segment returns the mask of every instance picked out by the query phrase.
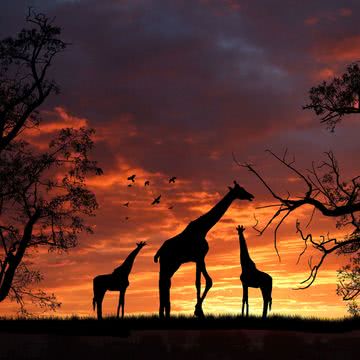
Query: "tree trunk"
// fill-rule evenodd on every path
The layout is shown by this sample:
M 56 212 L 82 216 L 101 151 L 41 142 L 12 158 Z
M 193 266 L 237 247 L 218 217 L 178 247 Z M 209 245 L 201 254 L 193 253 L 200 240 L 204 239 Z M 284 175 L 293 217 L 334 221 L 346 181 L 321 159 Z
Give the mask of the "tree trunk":
M 8 266 L 5 272 L 3 280 L 0 287 L 0 303 L 8 296 L 15 274 L 17 268 L 21 262 L 32 236 L 33 227 L 36 222 L 40 216 L 40 211 L 36 210 L 29 220 L 25 226 L 23 235 L 18 248 L 15 255 L 8 254 Z

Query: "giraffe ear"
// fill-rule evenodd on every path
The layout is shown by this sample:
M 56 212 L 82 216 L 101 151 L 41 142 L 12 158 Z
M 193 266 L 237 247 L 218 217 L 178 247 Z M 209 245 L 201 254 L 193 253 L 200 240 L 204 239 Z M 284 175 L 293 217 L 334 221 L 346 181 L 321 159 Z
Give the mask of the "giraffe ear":
M 232 188 L 229 186 L 228 185 L 229 190 L 233 190 L 233 188 Z

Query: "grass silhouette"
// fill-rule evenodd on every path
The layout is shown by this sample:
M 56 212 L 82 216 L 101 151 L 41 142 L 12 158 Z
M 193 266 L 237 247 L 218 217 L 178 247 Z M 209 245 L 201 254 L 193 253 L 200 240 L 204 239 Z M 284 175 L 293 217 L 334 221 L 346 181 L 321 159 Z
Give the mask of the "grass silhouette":
M 156 315 L 141 315 L 139 316 L 131 315 L 119 320 L 115 316 L 111 317 L 105 317 L 101 322 L 92 317 L 82 317 L 74 316 L 61 318 L 57 317 L 7 318 L 0 318 L 1 323 L 0 332 L 19 333 L 50 333 L 68 335 L 95 335 L 126 336 L 133 330 L 227 330 L 234 329 L 295 331 L 319 333 L 333 333 L 346 332 L 360 330 L 360 317 L 349 317 L 338 319 L 328 319 L 312 317 L 287 316 L 273 315 L 264 320 L 260 317 L 255 316 L 243 317 L 230 314 L 224 315 L 210 315 L 203 319 L 197 319 L 192 316 L 176 315 L 167 320 L 161 319 Z

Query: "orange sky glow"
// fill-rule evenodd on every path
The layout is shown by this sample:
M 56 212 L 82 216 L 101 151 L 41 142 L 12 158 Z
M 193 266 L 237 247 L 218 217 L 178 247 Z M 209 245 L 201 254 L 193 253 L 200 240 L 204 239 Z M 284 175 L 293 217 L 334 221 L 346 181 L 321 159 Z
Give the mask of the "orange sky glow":
M 295 290 L 309 274 L 308 260 L 319 255 L 310 247 L 297 264 L 298 257 L 304 245 L 294 226 L 298 219 L 308 234 L 341 237 L 345 232 L 335 228 L 335 222 L 316 214 L 310 226 L 305 229 L 311 215 L 311 208 L 301 208 L 284 222 L 278 233 L 279 260 L 274 247 L 274 226 L 260 236 L 253 228 L 257 221 L 264 226 L 274 212 L 274 200 L 256 177 L 233 162 L 232 151 L 240 162 L 252 163 L 278 192 L 302 195 L 305 188 L 300 180 L 264 152 L 268 148 L 281 155 L 285 149 L 296 159 L 296 165 L 303 171 L 324 160 L 324 152 L 331 150 L 336 154 L 345 179 L 356 175 L 359 162 L 348 154 L 359 153 L 360 121 L 351 118 L 341 123 L 334 134 L 327 131 L 314 114 L 301 110 L 306 101 L 309 87 L 343 72 L 347 64 L 359 58 L 360 34 L 354 18 L 357 10 L 341 3 L 324 11 L 322 7 L 303 6 L 297 13 L 283 4 L 271 19 L 265 9 L 248 1 L 194 1 L 192 8 L 178 0 L 171 5 L 159 0 L 156 10 L 149 14 L 147 1 L 126 2 L 103 1 L 109 5 L 101 11 L 84 1 L 75 2 L 61 1 L 45 9 L 56 15 L 66 38 L 72 45 L 54 66 L 54 75 L 63 90 L 41 109 L 43 122 L 39 129 L 28 130 L 22 136 L 40 150 L 45 149 L 50 138 L 62 127 L 90 126 L 96 129 L 93 156 L 104 170 L 104 176 L 88 178 L 87 184 L 97 197 L 100 206 L 95 217 L 88 220 L 96 233 L 89 235 L 81 234 L 78 247 L 63 254 L 49 253 L 43 248 L 28 257 L 45 274 L 40 288 L 56 295 L 62 305 L 54 316 L 95 316 L 92 307 L 92 280 L 96 275 L 110 273 L 122 262 L 139 241 L 148 242 L 135 260 L 125 301 L 125 314 L 158 314 L 158 264 L 154 263 L 153 256 L 164 241 L 182 231 L 187 224 L 210 209 L 223 197 L 234 180 L 255 196 L 254 202 L 235 201 L 219 223 L 208 233 L 209 251 L 206 257 L 207 269 L 214 282 L 203 305 L 205 314 L 241 314 L 242 289 L 240 280 L 239 245 L 236 227 L 239 223 L 246 227 L 245 235 L 250 254 L 259 269 L 273 277 L 272 314 L 339 318 L 347 315 L 345 303 L 336 295 L 337 271 L 347 259 L 333 254 L 327 258 L 314 284 L 307 290 Z M 173 278 L 171 292 L 172 314 L 193 314 L 196 301 L 195 263 L 183 264 Z M 262 315 L 262 299 L 260 289 L 249 289 L 250 314 Z M 107 292 L 103 305 L 103 315 L 115 315 L 119 293 Z M 0 316 L 16 315 L 18 306 L 6 300 L 0 304 Z M 14 6 L 10 12 L 20 28 L 22 10 Z M 54 315 L 29 304 L 29 310 L 37 314 Z M 162 194 L 160 205 L 151 206 L 152 199 Z M 126 178 L 136 173 L 136 180 L 131 188 Z M 96 29 L 98 21 L 105 27 L 100 35 Z M 131 34 L 128 39 L 118 38 L 120 32 Z M 177 176 L 176 184 L 169 184 L 168 178 Z M 9 34 L 0 26 L 1 38 Z M 144 187 L 145 180 L 150 180 L 150 186 Z
M 56 316 L 94 316 L 91 306 L 92 296 L 92 280 L 97 274 L 109 273 L 123 261 L 139 241 L 147 241 L 148 245 L 139 254 L 134 265 L 126 298 L 126 314 L 152 314 L 158 312 L 158 264 L 153 263 L 153 256 L 164 241 L 182 231 L 189 222 L 207 211 L 227 193 L 227 186 L 232 184 L 229 176 L 224 176 L 224 186 L 215 191 L 211 180 L 204 180 L 197 184 L 187 179 L 178 178 L 175 184 L 168 184 L 170 173 L 151 172 L 131 164 L 131 160 L 119 155 L 111 170 L 100 177 L 89 178 L 88 185 L 97 195 L 100 206 L 96 218 L 90 220 L 96 234 L 80 237 L 80 245 L 66 254 L 49 253 L 43 249 L 31 255 L 30 259 L 46 276 L 41 286 L 48 292 L 54 292 L 62 305 Z M 295 219 L 306 225 L 311 215 L 311 209 L 300 209 L 295 216 L 291 216 L 281 227 L 278 238 L 279 260 L 274 247 L 273 227 L 260 237 L 253 228 L 256 223 L 255 217 L 263 223 L 273 215 L 273 208 L 265 207 L 274 203 L 251 175 L 229 160 L 229 166 L 238 181 L 246 180 L 245 187 L 255 194 L 255 199 L 252 203 L 235 201 L 222 219 L 208 234 L 210 249 L 206 258 L 207 268 L 214 282 L 204 305 L 205 312 L 213 314 L 240 314 L 242 291 L 240 280 L 239 246 L 238 237 L 235 227 L 240 223 L 247 228 L 245 234 L 251 256 L 260 270 L 268 272 L 273 278 L 273 314 L 331 317 L 340 317 L 346 315 L 344 304 L 336 294 L 336 271 L 344 262 L 341 258 L 334 256 L 328 258 L 315 283 L 308 290 L 296 290 L 309 273 L 308 258 L 317 253 L 308 251 L 297 265 L 298 256 L 305 246 L 295 230 Z M 192 315 L 196 300 L 195 295 L 195 264 L 189 263 L 182 266 L 173 278 L 172 287 L 172 313 Z M 87 125 L 86 119 L 71 116 L 62 108 L 55 108 L 45 126 L 39 131 L 30 131 L 26 139 L 41 149 L 45 147 L 45 139 L 53 134 L 63 125 L 77 127 Z M 328 219 L 315 220 L 308 230 L 319 236 L 331 231 L 332 236 L 342 235 Z M 249 289 L 251 314 L 260 315 L 262 311 L 262 299 L 259 289 Z M 102 310 L 108 315 L 115 315 L 118 298 L 117 292 L 107 292 Z M 17 307 L 12 302 L 3 302 L 0 314 L 15 314 Z M 299 179 L 290 174 L 284 181 L 299 187 Z M 153 198 L 161 193 L 163 200 L 156 208 L 150 205 Z M 133 173 L 137 174 L 135 184 L 129 189 L 127 177 Z M 107 130 L 99 128 L 96 138 L 104 139 Z M 144 187 L 144 180 L 150 180 L 150 187 Z M 252 189 L 262 190 L 260 198 Z M 129 200 L 129 209 L 122 205 Z M 40 314 L 35 307 L 29 306 L 33 311 Z M 130 125 L 125 122 L 124 131 Z

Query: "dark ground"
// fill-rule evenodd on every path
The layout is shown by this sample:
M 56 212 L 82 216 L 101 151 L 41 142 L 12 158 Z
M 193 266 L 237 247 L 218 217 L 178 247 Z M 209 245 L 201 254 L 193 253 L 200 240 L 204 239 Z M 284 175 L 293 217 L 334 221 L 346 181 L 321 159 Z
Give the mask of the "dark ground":
M 360 332 L 316 334 L 310 333 L 264 330 L 135 330 L 127 337 L 106 336 L 38 334 L 2 333 L 0 341 L 0 359 L 7 359 L 99 359 L 103 360 L 108 359 L 170 359 L 174 360 L 207 359 L 278 359 L 356 359 L 360 342 Z
M 124 321 L 111 319 L 100 322 L 93 320 L 0 320 L 0 359 L 49 359 L 53 360 L 82 359 L 115 359 L 119 360 L 144 359 L 169 359 L 173 360 L 208 359 L 241 359 L 245 360 L 266 359 L 356 359 L 359 353 L 360 337 L 359 321 L 328 321 L 291 319 L 287 318 L 271 318 L 265 321 L 254 318 L 247 319 L 231 318 L 212 318 L 201 321 L 189 318 L 180 318 L 166 322 L 155 318 L 129 318 Z

